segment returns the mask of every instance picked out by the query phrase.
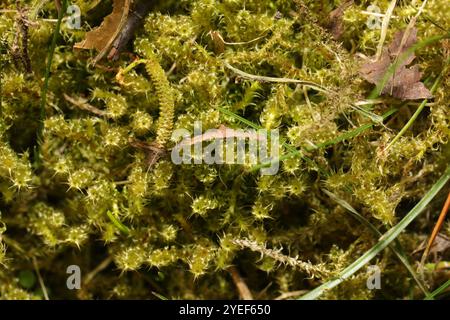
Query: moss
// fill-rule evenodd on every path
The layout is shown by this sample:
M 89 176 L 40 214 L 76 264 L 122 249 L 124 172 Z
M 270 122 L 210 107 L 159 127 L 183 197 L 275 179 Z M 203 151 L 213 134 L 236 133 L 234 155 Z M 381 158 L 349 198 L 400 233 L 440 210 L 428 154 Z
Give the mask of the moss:
M 239 297 L 227 268 L 236 265 L 253 294 L 268 300 L 290 291 L 309 290 L 342 270 L 378 240 L 323 192 L 324 187 L 348 202 L 383 232 L 400 220 L 433 184 L 449 163 L 450 112 L 448 106 L 450 83 L 446 74 L 432 101 L 405 135 L 386 154 L 382 151 L 410 118 L 416 107 L 386 96 L 369 111 L 379 116 L 394 107 L 399 110 L 382 124 L 376 123 L 355 137 L 336 143 L 335 138 L 372 123 L 370 117 L 351 106 L 366 99 L 372 87 L 358 75 L 359 53 L 368 56 L 375 54 L 381 31 L 367 28 L 365 10 L 370 3 L 360 0 L 343 14 L 344 33 L 338 42 L 321 23 L 343 1 L 231 0 L 195 0 L 157 3 L 129 48 L 132 56 L 146 62 L 120 75 L 134 60 L 126 53 L 117 62 L 103 61 L 93 68 L 88 62 L 96 53 L 73 51 L 73 44 L 82 40 L 89 27 L 74 31 L 63 25 L 52 67 L 42 141 L 38 141 L 40 91 L 54 25 L 46 19 L 57 16 L 53 2 L 47 2 L 34 18 L 28 41 L 33 74 L 27 74 L 14 64 L 10 52 L 16 30 L 14 13 L 0 14 L 1 53 L 0 180 L 0 298 L 35 299 L 44 298 L 37 286 L 21 287 L 21 274 L 39 267 L 51 298 L 153 298 L 152 291 L 169 298 L 228 299 Z M 301 148 L 302 157 L 285 157 L 276 176 L 262 176 L 248 165 L 174 165 L 168 155 L 175 142 L 171 140 L 173 130 L 184 128 L 193 133 L 195 121 L 202 121 L 203 131 L 224 126 L 244 129 L 247 125 L 220 107 L 268 130 L 278 129 L 284 143 L 279 152 L 283 155 Z M 408 298 L 415 282 L 393 254 L 386 251 L 374 262 L 381 268 L 383 290 L 367 290 L 366 283 L 369 272 L 366 268 L 322 298 L 334 299 Z M 449 52 L 442 41 L 415 53 L 424 77 L 431 83 L 443 68 Z M 420 218 L 400 239 L 407 254 L 416 249 L 432 227 L 433 219 Z M 86 276 L 106 259 L 109 263 L 78 292 L 66 289 L 67 265 L 78 264 Z M 237 76 L 224 62 L 253 75 L 306 80 L 328 88 L 324 92 L 290 83 L 257 82 Z M 416 11 L 407 3 L 399 1 L 388 29 L 386 44 Z M 426 5 L 425 16 L 448 29 L 448 0 L 434 0 Z M 436 25 L 421 16 L 416 24 L 420 40 L 443 32 Z M 74 1 L 92 24 L 102 20 L 88 1 Z M 64 96 L 83 98 L 94 113 L 72 103 Z M 15 0 L 1 3 L 0 9 L 15 9 Z M 429 209 L 434 215 L 442 204 L 442 196 Z M 39 163 L 33 151 L 39 144 L 43 162 Z M 390 1 L 376 1 L 383 12 Z M 160 152 L 155 162 L 150 161 L 156 150 Z M 19 1 L 33 10 L 27 1 Z M 416 289 L 414 298 L 422 297 Z

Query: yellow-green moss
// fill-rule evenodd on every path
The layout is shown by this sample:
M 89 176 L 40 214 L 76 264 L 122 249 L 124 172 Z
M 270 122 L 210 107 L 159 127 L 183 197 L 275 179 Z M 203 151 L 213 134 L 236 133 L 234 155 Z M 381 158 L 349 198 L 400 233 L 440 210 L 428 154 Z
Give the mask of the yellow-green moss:
M 42 141 L 35 139 L 39 124 L 39 101 L 48 45 L 55 25 L 43 19 L 57 16 L 53 2 L 47 2 L 30 27 L 29 46 L 33 75 L 15 67 L 8 50 L 1 49 L 0 182 L 0 298 L 34 299 L 43 297 L 37 284 L 30 288 L 20 287 L 19 273 L 33 268 L 35 259 L 52 298 L 153 298 L 152 291 L 169 298 L 238 298 L 238 294 L 226 269 L 235 264 L 255 296 L 269 300 L 289 291 L 308 290 L 340 271 L 376 242 L 376 238 L 321 191 L 323 187 L 345 199 L 381 231 L 393 226 L 421 197 L 449 163 L 450 112 L 448 106 L 450 83 L 446 74 L 433 100 L 407 133 L 385 155 L 382 151 L 414 113 L 417 103 L 407 104 L 386 96 L 370 110 L 379 116 L 395 106 L 397 114 L 348 140 L 316 148 L 372 121 L 351 105 L 366 98 L 373 87 L 359 76 L 360 55 L 373 56 L 381 33 L 366 27 L 367 16 L 363 12 L 371 1 L 358 1 L 343 14 L 344 33 L 338 42 L 321 23 L 343 1 L 239 0 L 185 0 L 157 2 L 129 50 L 147 63 L 127 73 L 120 84 L 114 76 L 133 61 L 126 53 L 117 62 L 101 61 L 95 68 L 88 64 L 94 52 L 73 52 L 73 43 L 82 40 L 89 26 L 76 31 L 63 27 L 52 67 Z M 278 129 L 285 144 L 282 154 L 290 152 L 286 144 L 303 149 L 302 157 L 284 159 L 276 176 L 262 176 L 243 165 L 174 165 L 165 154 L 149 168 L 150 145 L 170 151 L 172 130 L 182 128 L 193 132 L 193 121 L 202 121 L 203 130 L 220 127 L 245 128 L 235 117 L 221 113 L 217 107 L 225 108 L 267 129 Z M 376 261 L 382 271 L 383 291 L 367 290 L 365 269 L 322 298 L 409 298 L 412 277 L 388 250 Z M 429 83 L 441 72 L 448 53 L 441 42 L 418 51 L 416 60 Z M 330 91 L 322 92 L 290 84 L 276 84 L 242 79 L 225 66 L 225 62 L 250 74 L 307 80 L 324 86 Z M 111 263 L 78 292 L 66 289 L 67 266 L 77 263 L 86 275 L 106 259 Z M 421 219 L 400 239 L 407 253 L 413 252 L 432 227 L 433 220 Z M 416 12 L 405 1 L 399 1 L 388 29 L 387 44 Z M 437 0 L 428 2 L 424 14 L 449 30 L 449 0 Z M 12 45 L 16 31 L 13 13 L 0 13 L 0 43 Z M 421 16 L 416 23 L 420 40 L 444 32 Z M 101 15 L 89 1 L 76 0 L 89 24 L 99 23 Z M 69 102 L 63 94 L 84 99 L 100 112 L 92 113 Z M 216 31 L 225 40 L 223 52 L 218 52 L 209 32 Z M 434 216 L 443 202 L 439 196 L 429 211 Z M 37 163 L 33 151 L 39 142 L 43 163 Z M 0 9 L 15 9 L 15 1 L 2 1 Z M 376 1 L 383 12 L 390 1 Z M 137 138 L 145 147 L 133 145 Z

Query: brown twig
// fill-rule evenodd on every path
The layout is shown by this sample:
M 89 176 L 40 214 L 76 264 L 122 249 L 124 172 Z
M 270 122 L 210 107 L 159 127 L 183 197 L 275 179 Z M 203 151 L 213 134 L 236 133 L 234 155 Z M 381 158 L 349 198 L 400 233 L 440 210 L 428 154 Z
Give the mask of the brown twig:
M 37 275 L 38 281 L 40 285 L 45 300 L 49 300 L 49 297 L 42 277 L 38 266 L 37 261 L 35 257 L 32 258 L 34 268 Z
M 106 112 L 95 107 L 86 102 L 89 100 L 80 97 L 74 98 L 64 93 L 63 95 L 65 100 L 69 102 L 75 106 L 83 110 L 85 110 L 100 116 L 107 116 L 107 112 Z
M 129 142 L 132 147 L 143 150 L 146 152 L 147 156 L 147 161 L 148 167 L 149 169 L 153 167 L 158 161 L 158 160 L 166 154 L 166 150 L 156 143 L 149 143 L 136 139 L 130 139 Z
M 84 285 L 87 286 L 93 279 L 97 274 L 108 267 L 109 265 L 113 260 L 114 259 L 110 256 L 107 257 L 107 258 L 102 261 L 99 265 L 86 275 L 85 279 L 84 280 Z
M 131 10 L 123 26 L 112 44 L 111 49 L 108 55 L 108 59 L 117 60 L 127 45 L 134 35 L 135 31 L 140 27 L 144 20 L 147 14 L 149 13 L 152 6 L 152 1 L 145 0 L 141 0 L 136 3 Z
M 21 8 L 19 3 L 17 0 L 16 4 L 17 8 L 17 16 L 16 20 L 19 30 L 15 36 L 13 45 L 11 50 L 16 67 L 18 66 L 18 60 L 20 59 L 24 68 L 26 73 L 30 74 L 32 73 L 31 62 L 28 51 L 29 30 L 30 22 L 27 18 L 25 9 Z M 18 44 L 19 36 L 21 40 L 21 49 Z
M 447 214 L 450 206 L 450 191 L 444 205 L 434 228 L 428 242 L 422 257 L 420 265 L 423 266 L 427 258 L 435 240 L 439 232 L 442 227 Z
M 228 268 L 228 272 L 229 272 L 235 285 L 236 285 L 239 295 L 242 300 L 253 300 L 253 297 L 248 287 L 245 282 L 242 278 L 237 268 L 233 266 Z
M 256 133 L 252 133 L 244 132 L 241 130 L 237 130 L 225 127 L 224 125 L 220 125 L 219 129 L 212 130 L 204 134 L 198 135 L 191 138 L 186 138 L 181 141 L 176 147 L 181 147 L 189 145 L 195 145 L 199 143 L 216 139 L 238 138 L 242 139 L 257 140 L 262 141 L 265 139 Z
M 272 77 L 256 75 L 250 74 L 243 71 L 234 67 L 225 61 L 224 66 L 232 71 L 240 77 L 251 80 L 268 83 L 274 82 L 275 83 L 292 83 L 310 87 L 318 91 L 328 93 L 332 93 L 333 91 L 313 82 L 304 80 L 285 78 Z

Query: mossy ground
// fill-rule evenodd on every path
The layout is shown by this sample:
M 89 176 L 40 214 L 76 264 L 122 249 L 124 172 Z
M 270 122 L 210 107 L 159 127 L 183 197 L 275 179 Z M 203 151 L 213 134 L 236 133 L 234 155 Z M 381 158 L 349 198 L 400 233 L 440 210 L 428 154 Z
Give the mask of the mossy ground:
M 2 45 L 0 139 L 0 298 L 43 298 L 42 288 L 35 279 L 38 268 L 50 298 L 155 298 L 153 291 L 167 298 L 232 299 L 240 297 L 228 270 L 235 265 L 255 298 L 272 299 L 283 293 L 313 288 L 335 275 L 378 241 L 376 237 L 324 192 L 324 188 L 346 201 L 383 232 L 396 224 L 429 189 L 449 164 L 450 111 L 449 107 L 450 79 L 447 72 L 423 113 L 386 154 L 383 150 L 413 115 L 420 101 L 405 102 L 383 95 L 370 112 L 380 115 L 395 107 L 398 112 L 346 141 L 333 142 L 336 137 L 371 123 L 372 119 L 351 106 L 366 99 L 373 87 L 358 74 L 362 54 L 369 57 L 375 54 L 381 30 L 366 27 L 368 16 L 361 12 L 374 3 L 385 13 L 390 1 L 356 1 L 343 15 L 344 34 L 336 41 L 324 26 L 329 14 L 342 1 L 242 0 L 203 0 L 161 1 L 156 4 L 128 50 L 117 62 L 102 60 L 94 68 L 88 64 L 95 52 L 73 50 L 73 45 L 83 39 L 89 26 L 99 25 L 109 2 L 98 5 L 98 1 L 72 1 L 82 9 L 82 30 L 70 29 L 63 23 L 52 65 L 42 137 L 39 142 L 40 102 L 49 44 L 55 27 L 56 10 L 53 1 L 18 1 L 30 18 L 28 49 L 32 71 L 29 75 L 9 52 L 18 31 L 15 0 L 1 1 L 0 32 Z M 247 127 L 219 106 L 267 129 L 278 129 L 288 145 L 303 150 L 305 157 L 292 157 L 283 161 L 278 175 L 263 176 L 244 165 L 175 165 L 164 155 L 149 169 L 148 150 L 131 145 L 133 138 L 171 148 L 175 143 L 167 139 L 172 129 L 185 128 L 192 131 L 194 121 L 201 120 L 204 130 L 225 125 L 234 129 Z M 365 284 L 370 273 L 366 267 L 322 298 L 396 299 L 424 297 L 413 278 L 393 253 L 387 249 L 372 262 L 381 268 L 382 290 L 369 290 Z M 440 194 L 399 239 L 414 269 L 421 257 L 411 253 L 428 237 L 447 194 Z M 448 0 L 430 0 L 416 23 L 419 41 L 448 31 L 450 27 L 450 5 Z M 419 50 L 416 59 L 428 88 L 445 67 L 450 49 L 443 40 Z M 259 82 L 242 79 L 225 66 L 225 62 L 249 74 L 308 80 L 331 90 L 326 93 L 293 84 Z M 405 29 L 421 1 L 398 1 L 387 30 L 387 45 L 397 31 Z M 83 276 L 94 275 L 79 291 L 66 289 L 67 266 L 79 265 Z M 431 289 L 450 276 L 444 272 L 426 272 L 424 280 Z M 153 64 L 139 65 L 118 81 L 116 75 L 136 58 L 151 59 Z M 85 97 L 98 114 L 79 108 L 63 96 Z M 242 44 L 227 45 L 210 36 L 210 31 L 218 31 L 226 42 Z M 448 223 L 441 233 L 450 236 Z M 448 251 L 439 259 L 450 260 Z M 104 262 L 100 272 L 91 273 Z M 281 154 L 290 152 L 284 145 Z M 41 162 L 35 157 L 38 148 Z

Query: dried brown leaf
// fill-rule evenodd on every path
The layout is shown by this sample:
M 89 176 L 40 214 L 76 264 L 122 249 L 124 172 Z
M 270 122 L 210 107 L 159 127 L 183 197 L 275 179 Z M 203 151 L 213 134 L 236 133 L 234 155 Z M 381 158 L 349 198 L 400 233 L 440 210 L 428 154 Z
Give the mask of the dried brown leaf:
M 209 34 L 213 42 L 214 48 L 214 50 L 216 54 L 220 54 L 224 52 L 225 48 L 225 42 L 221 35 L 218 31 L 210 31 Z
M 105 17 L 100 26 L 86 33 L 85 39 L 82 41 L 74 45 L 74 49 L 95 49 L 101 53 L 95 58 L 95 62 L 99 61 L 104 56 L 108 53 L 114 41 L 119 33 L 127 18 L 129 13 L 131 0 L 114 0 L 112 13 Z
M 417 65 L 406 67 L 412 63 L 416 56 L 412 52 L 400 62 L 396 71 L 389 79 L 382 91 L 383 94 L 387 94 L 402 100 L 406 100 L 427 99 L 432 97 L 431 93 L 420 80 L 422 75 Z M 413 27 L 405 37 L 405 31 L 400 31 L 395 34 L 394 38 L 389 47 L 384 49 L 383 53 L 378 61 L 365 63 L 360 67 L 360 73 L 364 79 L 373 84 L 377 84 L 382 80 L 390 65 L 417 42 L 417 29 Z
M 341 37 L 345 30 L 344 29 L 343 16 L 345 12 L 345 10 L 349 8 L 354 2 L 353 0 L 350 0 L 346 1 L 337 8 L 329 13 L 329 21 L 326 28 L 330 29 L 334 39 L 338 40 Z
M 437 257 L 437 255 L 445 253 L 446 251 L 450 249 L 450 238 L 443 234 L 444 233 L 439 233 L 436 238 L 431 248 L 430 249 L 429 253 Z M 413 254 L 416 254 L 421 252 L 424 251 L 427 245 L 427 241 L 423 241 L 419 247 L 415 250 L 414 250 Z

